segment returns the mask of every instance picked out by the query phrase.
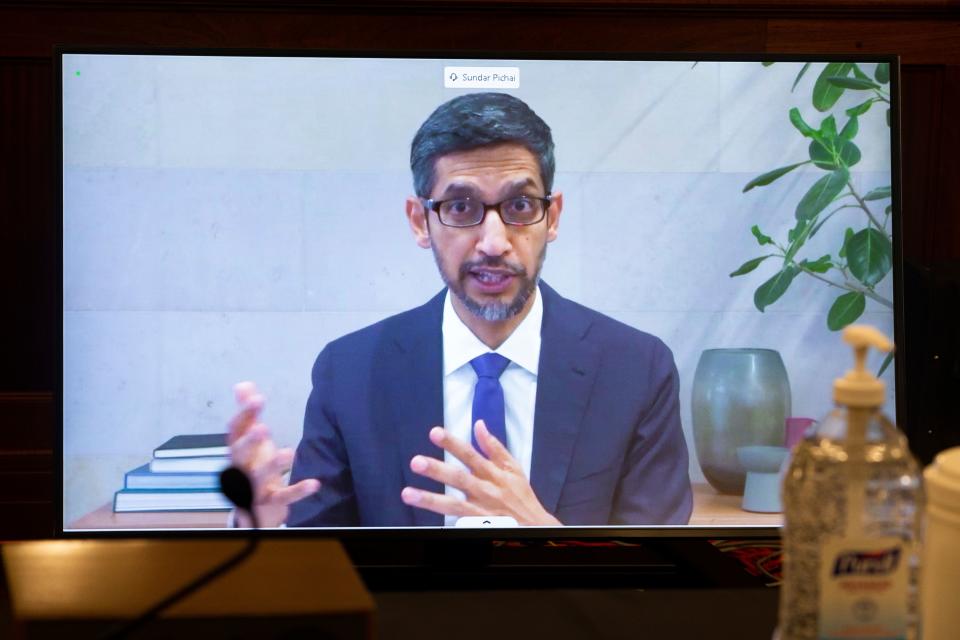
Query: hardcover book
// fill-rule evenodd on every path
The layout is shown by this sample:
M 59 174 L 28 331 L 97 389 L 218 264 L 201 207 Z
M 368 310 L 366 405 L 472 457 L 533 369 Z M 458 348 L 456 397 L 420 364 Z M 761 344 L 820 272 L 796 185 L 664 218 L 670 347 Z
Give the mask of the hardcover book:
M 228 452 L 225 433 L 215 433 L 213 434 L 186 434 L 174 436 L 154 450 L 154 458 L 167 458 L 213 456 L 226 456 Z
M 114 512 L 154 511 L 229 510 L 232 506 L 229 500 L 218 490 L 213 491 L 202 489 L 168 489 L 144 490 L 122 489 L 115 494 L 114 505 Z
M 156 473 L 150 470 L 150 464 L 145 464 L 126 473 L 125 476 L 124 489 L 198 489 L 219 490 L 219 473 L 214 471 L 206 472 L 164 472 Z M 191 460 L 187 458 L 178 461 Z
M 148 467 L 152 473 L 198 473 L 202 472 L 213 473 L 218 473 L 228 467 L 231 461 L 225 456 L 205 456 L 198 457 L 153 458 Z

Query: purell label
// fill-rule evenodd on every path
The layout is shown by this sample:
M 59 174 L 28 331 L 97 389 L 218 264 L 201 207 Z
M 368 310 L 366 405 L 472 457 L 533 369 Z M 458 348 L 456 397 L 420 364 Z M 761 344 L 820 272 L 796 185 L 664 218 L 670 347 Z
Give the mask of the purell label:
M 870 552 L 856 552 L 842 553 L 836 557 L 832 573 L 833 577 L 858 575 L 865 576 L 879 576 L 892 574 L 896 569 L 900 561 L 901 549 L 899 545 L 887 549 Z
M 824 542 L 820 578 L 819 601 L 819 639 L 824 640 L 842 639 L 897 640 L 906 638 L 908 603 L 908 564 L 903 543 L 895 538 L 842 539 L 832 538 Z

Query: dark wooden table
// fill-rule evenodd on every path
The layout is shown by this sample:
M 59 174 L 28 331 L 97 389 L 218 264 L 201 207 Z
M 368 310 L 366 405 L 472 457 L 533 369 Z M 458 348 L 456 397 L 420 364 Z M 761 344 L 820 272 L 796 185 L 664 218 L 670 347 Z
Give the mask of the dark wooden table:
M 379 639 L 410 638 L 448 640 L 510 640 L 514 639 L 579 640 L 659 640 L 708 639 L 770 640 L 776 624 L 778 588 L 656 589 L 635 590 L 621 589 L 374 592 Z

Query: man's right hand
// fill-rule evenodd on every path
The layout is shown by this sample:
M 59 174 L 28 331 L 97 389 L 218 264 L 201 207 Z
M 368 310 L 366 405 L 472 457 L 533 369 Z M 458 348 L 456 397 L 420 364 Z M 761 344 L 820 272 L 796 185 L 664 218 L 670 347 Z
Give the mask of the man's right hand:
M 254 507 L 260 527 L 275 527 L 283 524 L 287 516 L 289 505 L 318 491 L 320 487 L 319 479 L 306 479 L 288 487 L 284 478 L 293 463 L 294 451 L 289 448 L 278 449 L 273 441 L 266 425 L 258 421 L 264 405 L 264 399 L 253 382 L 240 382 L 234 388 L 239 411 L 230 421 L 227 440 L 230 450 L 231 463 L 245 472 L 253 485 L 254 497 Z M 238 510 L 236 514 L 236 525 L 243 527 L 251 526 L 248 516 Z

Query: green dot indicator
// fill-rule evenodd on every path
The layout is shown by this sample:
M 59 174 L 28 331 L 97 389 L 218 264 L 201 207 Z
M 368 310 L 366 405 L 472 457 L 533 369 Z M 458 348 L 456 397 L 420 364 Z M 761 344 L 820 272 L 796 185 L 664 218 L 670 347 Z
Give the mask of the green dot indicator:
M 79 77 L 81 74 L 81 73 L 79 70 L 75 72 L 75 75 Z

